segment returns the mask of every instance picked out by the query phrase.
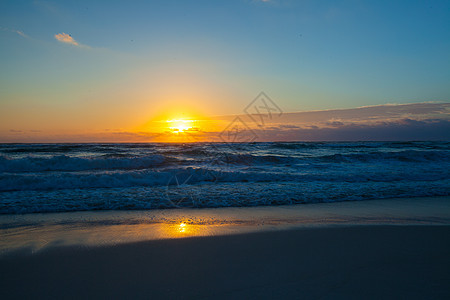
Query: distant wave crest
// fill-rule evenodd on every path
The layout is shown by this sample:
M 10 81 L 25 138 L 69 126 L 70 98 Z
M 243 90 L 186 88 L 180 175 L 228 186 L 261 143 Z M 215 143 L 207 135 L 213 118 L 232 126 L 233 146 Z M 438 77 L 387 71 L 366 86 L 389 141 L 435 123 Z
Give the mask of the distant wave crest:
M 84 171 L 91 170 L 142 169 L 151 168 L 162 164 L 165 160 L 164 156 L 160 155 L 153 155 L 142 157 L 129 157 L 123 158 L 113 157 L 87 158 L 71 157 L 64 155 L 57 155 L 59 156 L 45 157 L 8 158 L 0 156 L 0 172 L 11 172 L 15 173 L 22 172 L 34 172 L 57 171 Z

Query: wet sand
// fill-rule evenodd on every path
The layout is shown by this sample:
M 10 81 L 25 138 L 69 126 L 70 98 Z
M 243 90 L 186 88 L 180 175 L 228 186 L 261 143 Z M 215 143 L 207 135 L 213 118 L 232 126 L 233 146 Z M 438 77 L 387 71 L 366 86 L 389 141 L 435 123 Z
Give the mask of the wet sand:
M 371 299 L 448 299 L 450 295 L 450 226 L 405 225 L 355 225 L 349 226 L 298 229 L 219 236 L 158 240 L 98 247 L 77 246 L 48 248 L 33 254 L 26 251 L 10 253 L 0 257 L 0 299 L 86 298 L 104 299 L 119 298 L 168 299 L 332 299 L 340 298 Z
M 49 248 L 65 246 L 103 246 L 152 240 L 224 235 L 319 227 L 366 225 L 450 225 L 450 197 L 429 197 L 419 198 L 388 199 L 367 201 L 357 201 L 280 206 L 211 208 L 205 209 L 177 209 L 134 211 L 97 211 L 15 215 L 0 215 L 0 255 L 20 250 L 31 254 Z

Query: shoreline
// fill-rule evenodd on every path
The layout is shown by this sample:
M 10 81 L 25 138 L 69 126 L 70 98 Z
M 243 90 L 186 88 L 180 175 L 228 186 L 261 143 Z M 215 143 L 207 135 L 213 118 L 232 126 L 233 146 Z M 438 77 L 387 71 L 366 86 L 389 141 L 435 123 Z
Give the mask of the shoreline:
M 91 212 L 10 216 L 0 216 L 0 271 L 0 298 L 5 299 L 91 298 L 108 299 L 114 298 L 161 299 L 279 299 L 334 299 L 338 298 L 353 299 L 405 298 L 410 299 L 446 299 L 450 297 L 450 197 L 428 197 L 328 203 L 286 206 L 189 210 Z
M 157 240 L 94 247 L 78 246 L 54 247 L 33 254 L 17 253 L 0 257 L 1 280 L 0 287 L 2 299 L 33 298 L 83 298 L 87 297 L 105 299 L 111 298 L 196 299 L 295 298 L 310 299 L 321 298 L 328 299 L 341 298 L 362 299 L 401 297 L 411 299 L 444 299 L 450 297 L 450 238 L 450 226 L 404 225 L 354 225 L 341 227 L 291 229 L 230 235 Z
M 294 205 L 286 206 L 267 206 L 234 208 L 185 209 L 139 211 L 100 211 L 0 216 L 0 256 L 17 251 L 25 251 L 31 254 L 49 248 L 64 246 L 98 246 L 123 244 L 151 240 L 174 239 L 192 237 L 230 235 L 259 232 L 321 227 L 334 227 L 364 225 L 450 225 L 450 197 L 421 198 L 404 198 Z

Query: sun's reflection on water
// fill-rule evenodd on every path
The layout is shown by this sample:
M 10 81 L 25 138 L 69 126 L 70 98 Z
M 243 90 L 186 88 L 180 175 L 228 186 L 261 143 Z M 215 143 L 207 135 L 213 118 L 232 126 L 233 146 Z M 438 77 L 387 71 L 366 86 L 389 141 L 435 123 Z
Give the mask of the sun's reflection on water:
M 181 223 L 179 226 L 179 231 L 182 233 L 186 232 L 186 224 L 185 223 Z
M 162 238 L 176 238 L 196 236 L 202 236 L 209 235 L 211 231 L 213 225 L 203 225 L 193 224 L 186 222 L 182 221 L 175 223 L 165 223 L 159 224 L 160 228 L 160 234 Z
M 226 222 L 212 218 L 208 219 L 196 220 L 181 218 L 173 218 L 169 220 L 153 221 L 143 221 L 135 223 L 109 224 L 94 223 L 89 225 L 83 222 L 77 223 L 71 223 L 66 225 L 47 223 L 43 226 L 29 228 L 25 226 L 21 226 L 14 228 L 0 229 L 0 236 L 4 237 L 0 245 L 0 255 L 14 249 L 27 248 L 37 251 L 43 248 L 55 246 L 70 246 L 74 245 L 97 246 L 114 245 L 124 243 L 129 243 L 153 240 L 211 236 L 229 234 L 235 232 L 241 232 L 244 227 L 240 224 L 233 222 Z

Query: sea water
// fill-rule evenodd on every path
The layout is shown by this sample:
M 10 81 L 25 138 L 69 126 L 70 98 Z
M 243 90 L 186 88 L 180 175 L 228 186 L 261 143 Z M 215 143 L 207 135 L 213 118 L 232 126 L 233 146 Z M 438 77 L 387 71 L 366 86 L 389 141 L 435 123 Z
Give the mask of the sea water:
M 12 214 L 104 210 L 144 210 L 166 208 L 181 208 L 233 207 L 331 202 L 405 197 L 450 196 L 450 142 L 345 142 L 335 143 L 275 142 L 270 143 L 200 143 L 178 144 L 149 143 L 143 144 L 0 144 L 0 214 Z

